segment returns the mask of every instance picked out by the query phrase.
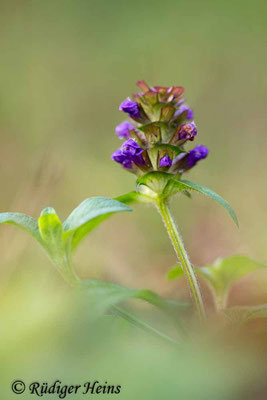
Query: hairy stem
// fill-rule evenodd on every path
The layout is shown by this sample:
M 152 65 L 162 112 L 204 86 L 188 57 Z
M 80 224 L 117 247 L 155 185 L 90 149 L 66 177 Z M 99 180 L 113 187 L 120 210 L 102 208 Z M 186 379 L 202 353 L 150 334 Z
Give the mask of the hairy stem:
M 201 322 L 203 322 L 206 318 L 204 306 L 200 290 L 194 270 L 190 262 L 186 251 L 184 247 L 182 239 L 178 231 L 171 213 L 166 199 L 159 199 L 157 202 L 158 209 L 160 213 L 176 253 L 181 263 L 184 272 L 187 278 L 191 293 L 194 303 L 196 311 Z

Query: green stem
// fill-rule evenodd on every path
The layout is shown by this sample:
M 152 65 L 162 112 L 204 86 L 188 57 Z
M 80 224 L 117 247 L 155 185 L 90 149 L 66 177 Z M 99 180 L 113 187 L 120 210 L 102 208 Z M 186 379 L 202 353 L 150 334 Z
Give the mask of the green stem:
M 68 264 L 64 264 L 64 267 L 62 268 L 58 268 L 61 274 L 64 278 L 72 287 L 79 283 L 81 281 L 79 277 L 77 275 L 72 267 Z
M 70 253 L 67 253 L 67 256 L 64 257 L 64 259 L 54 263 L 56 267 L 67 283 L 69 283 L 72 287 L 81 282 L 81 280 L 76 273 L 73 266 Z
M 200 321 L 204 321 L 206 318 L 204 306 L 200 290 L 195 273 L 183 244 L 182 238 L 180 236 L 171 213 L 166 198 L 161 198 L 157 201 L 157 205 L 162 218 L 178 258 L 179 258 L 184 272 L 187 278 L 192 296 L 198 316 Z

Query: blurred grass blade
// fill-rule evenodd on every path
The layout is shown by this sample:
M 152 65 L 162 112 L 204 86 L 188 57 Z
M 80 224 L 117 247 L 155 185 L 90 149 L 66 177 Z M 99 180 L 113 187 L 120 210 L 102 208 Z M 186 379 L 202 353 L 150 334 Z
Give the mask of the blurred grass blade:
M 116 200 L 104 197 L 93 197 L 85 200 L 71 213 L 63 225 L 64 235 L 65 239 L 71 239 L 71 248 L 74 249 L 86 235 L 103 221 L 114 213 L 127 211 L 131 211 L 131 208 L 124 204 Z
M 16 213 L 6 212 L 0 214 L 0 223 L 5 223 L 13 225 L 18 227 L 26 231 L 32 236 L 39 242 L 41 243 L 42 241 L 39 231 L 38 224 L 37 220 L 25 214 L 21 213 Z

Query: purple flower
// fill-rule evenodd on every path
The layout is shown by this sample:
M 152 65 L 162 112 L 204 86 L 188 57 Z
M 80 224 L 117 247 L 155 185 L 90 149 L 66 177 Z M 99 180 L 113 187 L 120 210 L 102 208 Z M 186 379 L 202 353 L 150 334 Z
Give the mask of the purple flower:
M 194 138 L 197 134 L 197 130 L 196 125 L 192 122 L 193 123 L 184 124 L 179 127 L 178 132 L 178 140 L 194 140 Z
M 115 130 L 118 137 L 122 139 L 125 138 L 125 139 L 129 139 L 130 137 L 130 131 L 135 129 L 135 128 L 130 122 L 126 121 L 125 121 L 117 125 L 117 126 Z
M 165 167 L 170 167 L 172 164 L 172 162 L 169 156 L 167 155 L 163 156 L 160 160 L 159 165 L 160 168 Z
M 141 154 L 143 151 L 143 150 L 134 139 L 130 139 L 123 143 L 123 144 L 121 148 L 122 153 L 126 156 L 131 158 L 134 157 L 141 155 Z
M 187 111 L 187 119 L 191 120 L 194 119 L 194 113 L 192 109 L 188 106 L 184 104 L 182 104 L 179 109 L 179 110 L 176 111 L 175 116 L 179 116 L 180 115 L 184 112 Z
M 124 100 L 119 107 L 119 110 L 124 111 L 124 112 L 129 114 L 131 117 L 138 118 L 140 117 L 140 112 L 138 104 L 130 100 Z
M 202 145 L 198 145 L 200 146 L 197 146 L 188 153 L 187 160 L 187 167 L 193 167 L 198 161 L 207 157 L 209 152 L 208 148 Z
M 174 170 L 177 170 L 181 172 L 185 171 L 195 166 L 198 161 L 207 157 L 209 152 L 208 148 L 202 145 L 199 145 L 187 153 L 185 152 L 178 155 L 173 161 L 173 166 Z
M 121 164 L 126 168 L 131 169 L 133 168 L 133 163 L 137 165 L 144 165 L 145 163 L 143 158 L 142 153 L 144 150 L 132 139 L 130 139 L 123 143 L 123 144 L 120 149 L 116 150 L 111 156 L 112 159 L 117 162 Z
M 121 149 L 117 149 L 111 156 L 112 160 L 113 160 L 123 165 L 125 168 L 132 169 L 132 160 L 126 156 L 126 155 L 122 153 Z

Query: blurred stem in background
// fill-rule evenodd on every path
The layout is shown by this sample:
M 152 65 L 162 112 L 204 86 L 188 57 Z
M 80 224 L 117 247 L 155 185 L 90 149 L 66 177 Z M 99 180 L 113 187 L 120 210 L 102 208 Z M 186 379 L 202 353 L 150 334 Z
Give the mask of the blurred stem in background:
M 187 278 L 192 296 L 199 319 L 202 322 L 206 320 L 206 316 L 203 302 L 200 290 L 194 270 L 190 262 L 186 251 L 184 247 L 182 239 L 178 231 L 174 220 L 171 213 L 167 200 L 164 198 L 160 198 L 157 202 L 158 209 L 161 215 L 163 221 L 168 233 L 178 258 L 180 261 L 184 272 Z

